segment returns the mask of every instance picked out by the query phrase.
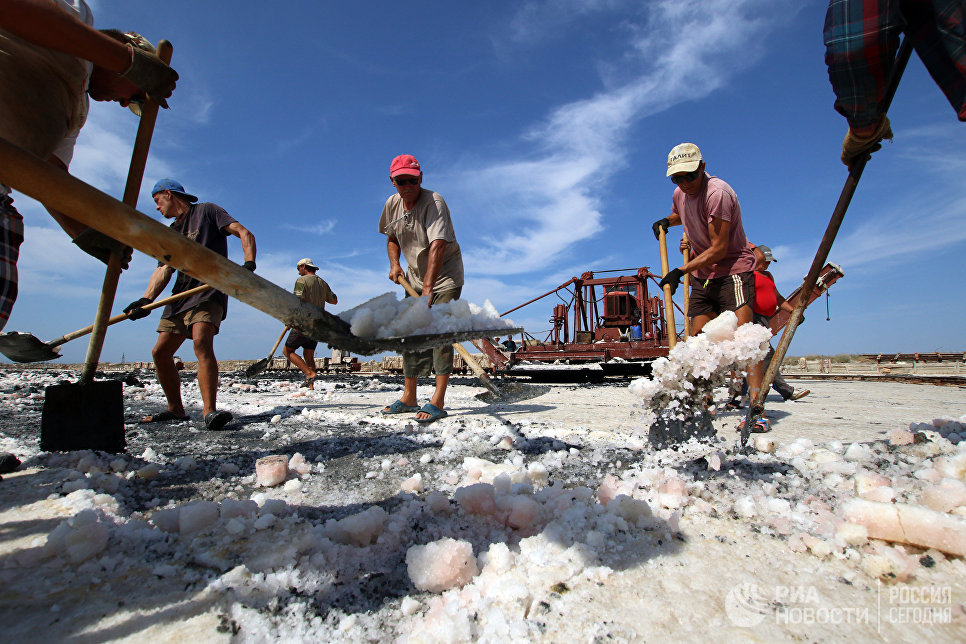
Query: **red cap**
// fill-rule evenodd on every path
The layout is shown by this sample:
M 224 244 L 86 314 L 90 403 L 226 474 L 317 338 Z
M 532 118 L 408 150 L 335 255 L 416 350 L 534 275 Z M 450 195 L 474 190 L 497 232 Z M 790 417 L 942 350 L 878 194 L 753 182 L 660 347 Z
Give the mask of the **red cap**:
M 419 176 L 421 173 L 421 168 L 419 163 L 414 156 L 404 154 L 394 158 L 391 164 L 390 171 L 390 177 L 393 178 L 400 175 L 408 175 Z

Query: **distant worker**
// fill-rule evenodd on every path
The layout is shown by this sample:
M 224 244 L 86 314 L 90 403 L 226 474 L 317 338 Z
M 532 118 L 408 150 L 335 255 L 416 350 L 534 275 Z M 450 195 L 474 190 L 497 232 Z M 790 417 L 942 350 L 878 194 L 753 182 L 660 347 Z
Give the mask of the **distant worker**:
M 300 276 L 295 282 L 294 293 L 303 301 L 318 307 L 324 310 L 326 302 L 334 305 L 338 303 L 338 299 L 329 286 L 324 280 L 316 275 L 318 268 L 310 258 L 302 258 L 297 264 L 297 269 Z M 283 348 L 283 353 L 289 361 L 302 371 L 306 378 L 305 382 L 300 386 L 314 390 L 314 380 L 317 375 L 317 371 L 314 355 L 318 342 L 292 329 L 289 334 Z M 299 348 L 303 349 L 304 360 L 296 353 Z
M 508 336 L 502 343 L 504 350 L 510 353 L 516 351 L 517 347 L 516 343 L 512 338 L 512 336 Z
M 683 225 L 693 251 L 690 260 L 680 267 L 669 270 L 660 283 L 661 288 L 669 284 L 673 295 L 685 273 L 693 275 L 688 311 L 692 319 L 692 334 L 698 334 L 707 323 L 725 311 L 734 311 L 739 325 L 752 323 L 755 294 L 755 259 L 743 229 L 740 206 L 736 194 L 726 182 L 705 172 L 705 163 L 698 147 L 691 143 L 682 143 L 670 150 L 667 161 L 667 175 L 676 186 L 672 196 L 672 214 L 652 224 L 652 231 L 657 239 L 661 229 L 667 231 L 669 226 Z M 748 373 L 752 397 L 756 396 L 762 381 L 763 372 L 759 364 Z M 768 431 L 768 421 L 763 417 L 758 431 Z
M 98 101 L 117 101 L 123 106 L 142 104 L 146 93 L 164 105 L 174 89 L 178 75 L 155 55 L 153 46 L 137 33 L 103 32 L 93 29 L 93 15 L 84 0 L 2 0 L 0 9 L 0 137 L 66 171 L 71 161 L 78 135 L 87 118 L 90 97 Z M 17 297 L 18 285 L 17 263 L 24 232 L 22 218 L 13 205 L 9 187 L 0 183 L 0 330 L 5 325 Z M 125 268 L 132 252 L 128 247 L 81 223 L 51 209 L 51 215 L 82 250 L 107 263 L 112 253 L 119 255 Z
M 226 316 L 228 296 L 220 291 L 209 289 L 167 305 L 163 312 L 157 329 L 158 338 L 152 352 L 158 380 L 166 396 L 168 409 L 143 418 L 142 423 L 188 421 L 181 395 L 181 384 L 174 357 L 179 347 L 190 337 L 197 359 L 197 380 L 203 404 L 203 420 L 206 428 L 214 431 L 223 429 L 233 419 L 230 412 L 216 408 L 219 367 L 213 348 L 213 339 Z M 223 257 L 227 257 L 227 237 L 232 234 L 240 239 L 245 258 L 243 268 L 255 271 L 256 244 L 254 236 L 222 208 L 214 203 L 199 203 L 196 196 L 186 193 L 182 184 L 171 179 L 162 179 L 153 186 L 152 193 L 158 211 L 166 218 L 174 220 L 170 227 Z M 133 321 L 149 315 L 142 307 L 152 302 L 166 287 L 175 269 L 160 262 L 151 277 L 144 296 L 123 309 Z M 202 285 L 200 281 L 179 270 L 171 294 L 177 294 Z
M 399 155 L 393 159 L 390 168 L 390 180 L 398 192 L 387 199 L 379 223 L 379 231 L 387 236 L 387 249 L 390 265 L 389 279 L 397 283 L 404 276 L 421 296 L 430 298 L 430 305 L 459 299 L 463 283 L 463 265 L 460 247 L 456 239 L 449 210 L 442 196 L 421 186 L 423 176 L 419 162 L 412 155 Z M 383 414 L 398 414 L 416 411 L 416 422 L 431 423 L 448 415 L 444 409 L 445 395 L 453 365 L 453 345 L 422 351 L 403 353 L 404 392 L 401 398 L 382 410 Z M 417 407 L 417 378 L 430 374 L 431 368 L 436 372 L 435 389 L 429 403 Z M 405 256 L 408 268 L 403 272 L 400 256 Z
M 756 282 L 754 313 L 753 319 L 754 323 L 769 328 L 773 316 L 780 310 L 792 313 L 794 309 L 785 299 L 777 289 L 774 278 L 767 269 L 771 262 L 777 262 L 768 246 L 756 246 L 752 245 L 756 260 L 755 278 Z M 781 374 L 777 373 L 772 383 L 772 387 L 780 394 L 784 401 L 796 401 L 808 395 L 811 391 L 807 389 L 798 392 L 783 378 Z M 774 350 L 769 342 L 769 350 L 761 365 L 762 373 L 768 368 L 774 355 Z M 735 397 L 725 405 L 732 408 L 740 408 L 740 397 Z M 745 383 L 741 395 L 747 394 L 747 383 Z
M 886 2 L 879 0 L 832 0 L 829 4 L 824 25 L 825 58 L 831 83 L 836 97 L 834 108 L 847 118 L 849 129 L 843 142 L 842 161 L 848 166 L 861 155 L 870 154 L 881 148 L 881 139 L 893 139 L 890 121 L 881 108 L 902 32 L 910 39 L 921 60 L 956 112 L 960 122 L 966 120 L 966 2 L 959 0 L 902 1 Z

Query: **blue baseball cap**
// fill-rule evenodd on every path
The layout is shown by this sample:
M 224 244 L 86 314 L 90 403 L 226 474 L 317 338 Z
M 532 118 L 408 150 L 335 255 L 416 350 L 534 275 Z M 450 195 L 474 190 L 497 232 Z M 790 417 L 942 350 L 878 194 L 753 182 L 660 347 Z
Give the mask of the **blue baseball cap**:
M 167 190 L 182 197 L 190 203 L 193 203 L 199 201 L 197 197 L 186 192 L 182 184 L 170 178 L 165 178 L 158 181 L 154 186 L 151 192 L 152 196 L 160 192 Z

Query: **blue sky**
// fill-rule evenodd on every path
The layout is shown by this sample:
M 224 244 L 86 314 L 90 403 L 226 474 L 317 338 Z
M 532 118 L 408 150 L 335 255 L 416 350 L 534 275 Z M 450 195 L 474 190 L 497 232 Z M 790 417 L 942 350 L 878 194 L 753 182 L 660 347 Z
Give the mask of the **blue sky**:
M 846 121 L 836 113 L 823 59 L 822 28 L 826 3 L 767 0 L 471 2 L 378 3 L 374 2 L 186 2 L 147 3 L 100 0 L 91 3 L 97 26 L 139 31 L 154 42 L 165 37 L 174 44 L 173 66 L 182 76 L 168 109 L 159 116 L 138 208 L 159 218 L 148 192 L 157 178 L 173 176 L 189 191 L 224 207 L 257 236 L 259 274 L 289 290 L 295 282 L 297 259 L 311 256 L 340 299 L 336 312 L 398 287 L 389 282 L 384 237 L 377 232 L 379 213 L 391 189 L 388 164 L 397 153 L 414 154 L 424 166 L 424 186 L 442 193 L 451 210 L 466 265 L 465 299 L 507 310 L 586 271 L 646 266 L 660 273 L 659 251 L 649 225 L 669 212 L 673 185 L 665 177 L 667 151 L 684 140 L 700 145 L 709 171 L 731 184 L 739 198 L 749 239 L 771 246 L 779 261 L 772 268 L 782 292 L 792 291 L 806 274 L 848 172 L 838 159 Z M 914 55 L 890 112 L 896 138 L 870 161 L 830 256 L 847 274 L 832 290 L 830 322 L 820 300 L 798 332 L 789 353 L 963 351 L 964 290 L 959 281 L 966 247 L 966 130 Z M 27 228 L 20 264 L 21 293 L 5 331 L 30 331 L 45 341 L 90 324 L 96 309 L 104 266 L 77 249 L 38 205 L 18 197 Z M 73 174 L 116 197 L 122 194 L 137 118 L 115 104 L 94 104 L 71 167 Z M 281 330 L 281 323 L 235 300 L 215 344 L 219 359 L 264 358 Z M 158 316 L 110 327 L 103 360 L 150 360 Z M 138 252 L 119 286 L 115 312 L 142 295 L 156 261 Z M 549 298 L 510 316 L 536 335 L 548 328 Z M 86 339 L 63 345 L 65 362 L 83 361 Z M 242 261 L 240 244 L 232 237 L 230 258 Z M 681 228 L 668 237 L 674 258 Z M 180 357 L 194 359 L 187 344 Z

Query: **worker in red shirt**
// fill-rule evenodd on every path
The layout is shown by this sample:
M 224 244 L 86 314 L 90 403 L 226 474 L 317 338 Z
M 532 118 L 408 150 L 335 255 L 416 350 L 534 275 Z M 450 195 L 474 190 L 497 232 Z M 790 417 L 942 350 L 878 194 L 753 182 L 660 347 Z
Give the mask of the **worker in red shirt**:
M 778 291 L 773 277 L 767 269 L 772 261 L 776 261 L 769 246 L 756 246 L 751 244 L 757 262 L 754 273 L 755 281 L 755 300 L 753 310 L 753 322 L 769 328 L 771 317 L 777 313 L 779 309 L 791 313 L 793 308 Z M 801 399 L 811 392 L 807 389 L 797 392 L 780 374 L 776 374 L 772 386 L 782 397 L 785 401 Z M 747 392 L 747 383 L 743 381 L 743 387 L 740 395 L 734 397 L 725 405 L 730 408 L 736 409 L 741 407 L 740 400 Z M 774 354 L 774 348 L 769 343 L 769 351 L 763 361 L 763 370 L 767 369 Z

